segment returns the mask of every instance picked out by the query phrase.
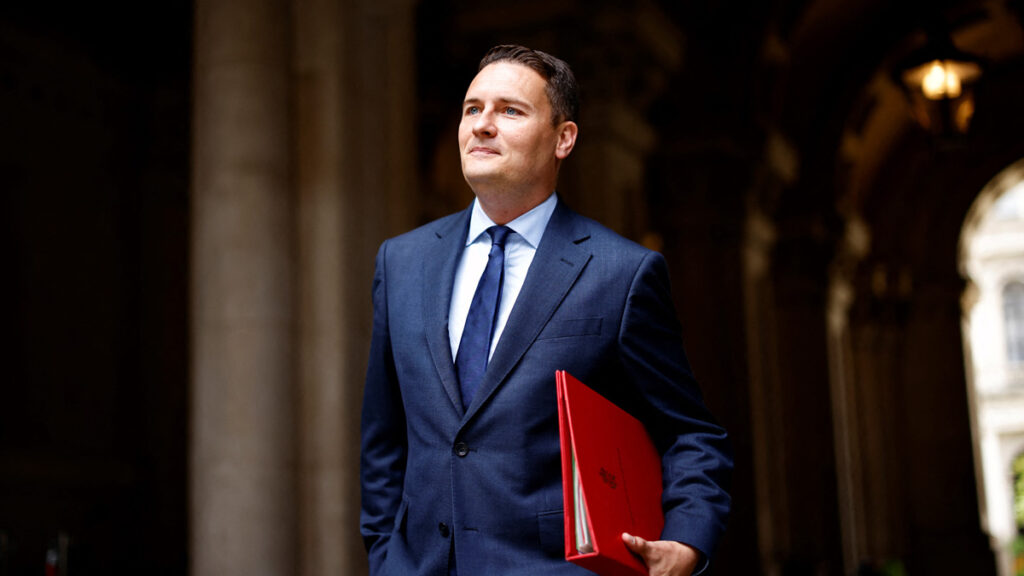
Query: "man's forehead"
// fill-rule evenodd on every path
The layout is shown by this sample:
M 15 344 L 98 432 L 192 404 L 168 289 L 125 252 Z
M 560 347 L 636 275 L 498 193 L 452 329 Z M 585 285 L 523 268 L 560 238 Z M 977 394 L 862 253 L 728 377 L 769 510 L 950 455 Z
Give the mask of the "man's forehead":
M 547 96 L 545 90 L 547 82 L 539 73 L 524 65 L 513 62 L 500 61 L 488 65 L 479 72 L 471 83 L 466 92 L 465 101 L 493 100 L 531 102 L 536 100 L 535 105 L 542 105 L 547 104 Z

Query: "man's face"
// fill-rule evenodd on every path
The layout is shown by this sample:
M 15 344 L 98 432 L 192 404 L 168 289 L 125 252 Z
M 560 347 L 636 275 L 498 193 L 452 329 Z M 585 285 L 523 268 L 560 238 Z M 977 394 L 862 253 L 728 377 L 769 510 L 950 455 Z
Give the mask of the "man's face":
M 571 121 L 553 125 L 552 110 L 546 91 L 546 81 L 537 73 L 526 66 L 509 62 L 495 62 L 479 72 L 467 90 L 459 131 L 459 142 L 463 173 L 468 183 L 478 195 L 492 191 L 525 195 L 550 193 L 554 188 L 559 160 L 567 156 L 575 139 L 575 125 L 572 125 L 572 142 L 565 146 L 565 126 Z

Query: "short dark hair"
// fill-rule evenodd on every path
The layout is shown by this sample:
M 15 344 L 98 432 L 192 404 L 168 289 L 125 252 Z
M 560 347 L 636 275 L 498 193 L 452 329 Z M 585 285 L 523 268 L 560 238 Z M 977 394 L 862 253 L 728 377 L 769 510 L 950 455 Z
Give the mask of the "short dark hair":
M 553 122 L 557 124 L 563 121 L 576 122 L 579 110 L 579 89 L 574 74 L 566 62 L 547 53 L 518 45 L 499 45 L 490 49 L 480 61 L 478 71 L 493 63 L 505 61 L 523 65 L 537 72 L 546 82 L 546 92 L 553 110 Z

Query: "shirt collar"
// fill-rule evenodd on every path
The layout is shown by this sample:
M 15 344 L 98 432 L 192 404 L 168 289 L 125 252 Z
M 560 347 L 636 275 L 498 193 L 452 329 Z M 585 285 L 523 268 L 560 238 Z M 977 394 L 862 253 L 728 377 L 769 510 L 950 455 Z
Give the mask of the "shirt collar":
M 557 194 L 553 192 L 546 200 L 529 211 L 518 217 L 506 225 L 524 239 L 535 250 L 539 245 L 549 220 L 553 213 L 557 204 Z M 466 243 L 466 247 L 477 240 L 481 234 L 485 234 L 486 229 L 495 224 L 486 214 L 481 207 L 478 200 L 474 200 Z

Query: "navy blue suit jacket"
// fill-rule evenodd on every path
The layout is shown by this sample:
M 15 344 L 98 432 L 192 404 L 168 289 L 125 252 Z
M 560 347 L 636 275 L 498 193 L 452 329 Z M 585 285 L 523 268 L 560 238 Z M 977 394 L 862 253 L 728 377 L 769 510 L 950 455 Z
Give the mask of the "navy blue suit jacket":
M 685 542 L 710 555 L 723 529 L 730 502 L 726 487 L 732 464 L 726 435 L 706 410 L 682 348 L 664 260 L 660 256 L 557 204 L 520 293 L 471 405 L 463 410 L 447 328 L 455 269 L 466 240 L 470 210 L 457 213 L 385 242 L 378 252 L 373 286 L 374 322 L 362 411 L 361 524 L 372 575 L 448 575 L 451 549 L 461 576 L 572 574 L 588 573 L 564 560 L 563 514 L 555 371 L 563 368 L 638 417 L 646 425 L 663 455 L 665 527 L 662 538 Z

